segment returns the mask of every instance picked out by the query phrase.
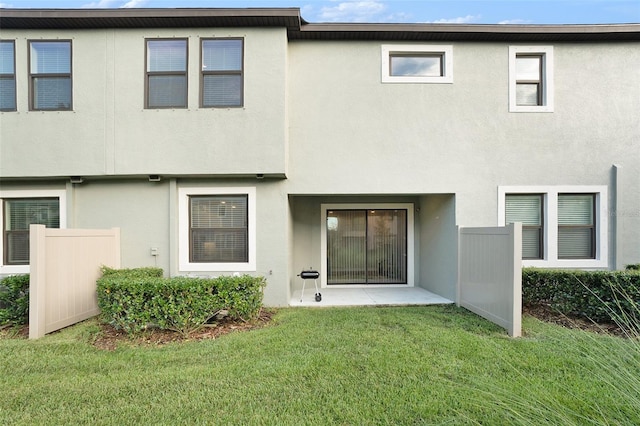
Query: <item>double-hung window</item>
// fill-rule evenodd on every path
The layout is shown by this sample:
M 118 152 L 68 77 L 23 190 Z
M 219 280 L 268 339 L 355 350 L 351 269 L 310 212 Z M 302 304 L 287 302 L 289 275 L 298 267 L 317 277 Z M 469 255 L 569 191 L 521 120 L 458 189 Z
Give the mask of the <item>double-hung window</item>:
M 29 228 L 31 224 L 42 224 L 49 228 L 65 228 L 66 217 L 65 210 L 65 190 L 52 190 L 36 191 L 26 190 L 24 191 L 0 191 L 0 220 L 2 224 L 2 242 L 0 246 L 0 273 L 29 273 Z
M 63 111 L 72 109 L 72 90 L 71 41 L 64 40 L 29 41 L 30 85 L 30 110 L 52 110 Z
M 256 237 L 256 195 L 255 187 L 226 187 L 218 188 L 196 187 L 179 188 L 179 266 L 181 271 L 255 271 Z
M 382 66 L 381 73 L 382 83 L 453 83 L 453 71 L 452 46 L 448 45 L 382 45 L 381 52 L 381 60 Z
M 227 195 L 194 195 L 189 197 L 190 220 L 190 261 L 203 263 L 240 262 L 248 262 L 248 225 L 247 194 L 238 195 L 230 194 Z
M 553 112 L 554 89 L 553 78 L 553 46 L 509 46 L 509 112 Z
M 0 43 L 0 111 L 16 111 L 16 90 L 15 67 L 15 45 L 14 41 L 6 41 L 2 40 Z
M 146 41 L 146 96 L 145 107 L 150 109 L 161 108 L 187 108 L 187 66 L 188 48 L 186 39 L 155 39 Z
M 522 242 L 523 264 L 527 266 L 550 267 L 608 267 L 607 206 L 607 186 L 542 186 L 540 187 L 499 187 L 499 225 L 517 222 L 522 222 Z
M 543 194 L 507 194 L 505 202 L 506 207 L 506 224 L 517 222 L 522 222 L 522 255 L 523 259 L 543 259 L 543 240 L 544 236 L 543 231 Z
M 201 104 L 202 108 L 211 107 L 239 107 L 243 105 L 243 39 L 202 39 L 201 44 Z
M 595 194 L 558 194 L 558 257 L 561 259 L 594 259 L 596 254 L 595 215 Z

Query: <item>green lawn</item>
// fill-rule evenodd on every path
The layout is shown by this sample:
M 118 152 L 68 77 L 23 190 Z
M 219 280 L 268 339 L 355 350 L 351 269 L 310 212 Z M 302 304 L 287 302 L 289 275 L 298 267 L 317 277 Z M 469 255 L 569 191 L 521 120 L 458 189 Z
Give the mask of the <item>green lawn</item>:
M 509 339 L 503 330 L 465 310 L 450 306 L 435 307 L 279 309 L 271 326 L 257 330 L 235 333 L 213 340 L 152 347 L 123 346 L 112 352 L 97 350 L 89 342 L 98 330 L 94 319 L 35 341 L 5 338 L 0 340 L 0 425 L 153 424 L 303 425 L 432 424 L 530 424 L 535 425 L 640 424 L 640 344 L 637 340 L 606 337 L 546 324 L 526 316 L 523 322 L 525 338 Z

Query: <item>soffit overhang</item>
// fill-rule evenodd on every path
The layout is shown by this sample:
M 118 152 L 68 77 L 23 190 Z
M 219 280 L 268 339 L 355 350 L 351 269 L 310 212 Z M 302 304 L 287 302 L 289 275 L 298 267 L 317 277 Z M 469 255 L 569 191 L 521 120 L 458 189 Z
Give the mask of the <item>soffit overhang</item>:
M 220 27 L 286 27 L 289 40 L 350 40 L 403 42 L 407 41 L 444 42 L 464 41 L 469 42 L 542 42 L 608 42 L 640 40 L 640 24 L 556 25 L 497 25 L 475 24 L 443 24 L 309 23 L 301 17 L 299 8 L 169 8 L 112 9 L 0 9 L 0 29 L 52 29 L 71 30 L 117 28 L 187 28 Z

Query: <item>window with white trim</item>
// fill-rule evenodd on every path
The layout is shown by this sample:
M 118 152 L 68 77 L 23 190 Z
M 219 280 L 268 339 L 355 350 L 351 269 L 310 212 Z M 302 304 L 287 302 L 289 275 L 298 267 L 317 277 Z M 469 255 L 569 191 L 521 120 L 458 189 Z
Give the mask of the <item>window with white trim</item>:
M 554 91 L 553 76 L 553 46 L 509 46 L 509 112 L 553 112 Z
M 0 216 L 2 223 L 2 243 L 0 247 L 0 272 L 7 273 L 29 273 L 29 225 L 34 224 L 42 224 L 49 228 L 64 228 L 66 224 L 66 217 L 65 192 L 56 190 L 42 191 L 24 190 L 26 191 L 0 191 Z
M 383 83 L 453 83 L 453 62 L 452 53 L 453 47 L 449 45 L 381 45 L 381 61 L 382 65 L 381 74 Z
M 499 205 L 498 222 L 500 226 L 514 222 L 522 222 L 523 265 L 528 266 L 551 267 L 608 267 L 608 259 L 607 186 L 552 186 L 550 187 L 499 187 Z
M 0 43 L 0 111 L 16 111 L 16 89 L 15 66 L 15 45 L 14 41 L 1 40 Z
M 63 111 L 72 109 L 72 86 L 71 63 L 71 41 L 51 40 L 44 41 L 29 41 L 29 58 L 30 66 L 29 70 L 30 76 L 30 109 L 38 111 Z
M 192 187 L 179 189 L 179 252 L 180 270 L 185 272 L 194 271 L 254 271 L 256 266 L 256 187 L 240 188 L 224 187 L 220 188 Z
M 505 204 L 506 224 L 517 222 L 522 222 L 522 255 L 523 259 L 543 259 L 544 236 L 543 229 L 543 194 L 506 194 L 505 199 Z

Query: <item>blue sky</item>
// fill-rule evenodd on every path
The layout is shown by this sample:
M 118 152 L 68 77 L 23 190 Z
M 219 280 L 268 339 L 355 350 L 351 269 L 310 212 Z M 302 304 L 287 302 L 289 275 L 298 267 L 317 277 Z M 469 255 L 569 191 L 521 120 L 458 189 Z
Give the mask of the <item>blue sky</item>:
M 618 23 L 640 23 L 640 0 L 426 0 L 0 0 L 0 6 L 19 8 L 108 8 L 131 7 L 169 8 L 182 7 L 299 7 L 304 19 L 312 23 L 329 22 L 456 23 L 479 24 L 595 24 Z

